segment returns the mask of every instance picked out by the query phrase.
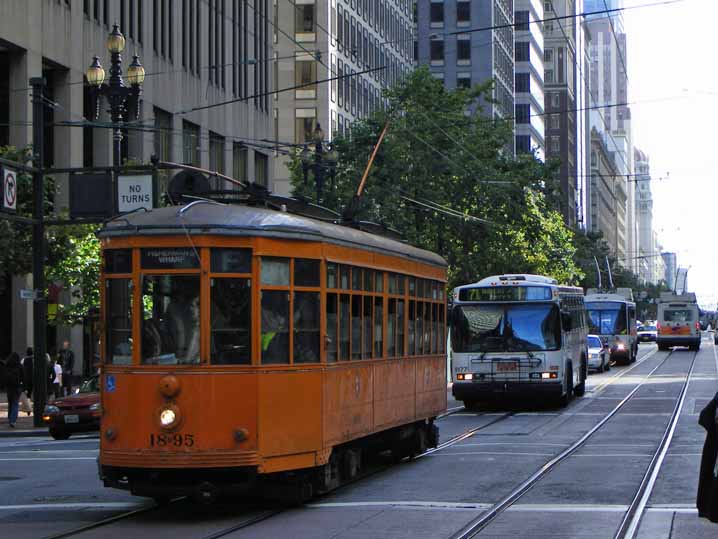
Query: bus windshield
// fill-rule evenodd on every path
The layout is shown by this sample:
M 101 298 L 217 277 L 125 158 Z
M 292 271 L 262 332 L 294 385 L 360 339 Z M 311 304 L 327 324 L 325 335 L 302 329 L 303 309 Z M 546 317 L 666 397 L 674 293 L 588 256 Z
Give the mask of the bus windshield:
M 626 304 L 614 302 L 596 303 L 588 302 L 586 306 L 589 318 L 589 332 L 601 335 L 617 335 L 626 334 L 627 330 L 627 323 Z
M 560 348 L 561 336 L 560 311 L 556 304 L 549 303 L 527 304 L 494 304 L 457 305 L 453 310 L 451 327 L 453 351 L 457 353 L 496 352 L 519 352 L 556 350 Z

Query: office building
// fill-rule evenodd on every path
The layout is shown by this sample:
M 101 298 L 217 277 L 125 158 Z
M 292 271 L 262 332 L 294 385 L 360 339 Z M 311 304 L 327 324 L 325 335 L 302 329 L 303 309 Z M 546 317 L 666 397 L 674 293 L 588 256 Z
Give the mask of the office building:
M 543 59 L 544 51 L 542 26 L 540 22 L 543 18 L 543 0 L 514 0 L 515 40 L 515 148 L 517 153 L 527 153 L 534 152 L 538 159 L 543 161 L 545 157 L 544 78 L 544 66 Z
M 495 84 L 493 98 L 497 103 L 484 103 L 484 113 L 491 117 L 511 118 L 514 114 L 514 29 L 510 26 L 514 21 L 514 0 L 426 0 L 416 2 L 417 17 L 416 22 L 416 56 L 419 64 L 429 66 L 433 75 L 443 80 L 447 88 L 466 87 L 493 80 Z M 473 29 L 493 26 L 500 28 L 478 32 L 461 33 L 462 29 Z M 524 62 L 530 61 L 530 49 L 522 49 L 522 53 L 516 52 Z
M 272 138 L 271 99 L 268 93 L 272 86 L 272 8 L 270 0 L 229 0 L 222 2 L 211 0 L 5 0 L 0 3 L 0 145 L 23 147 L 32 144 L 32 109 L 28 79 L 38 76 L 47 79 L 45 119 L 47 119 L 45 165 L 59 167 L 109 165 L 112 158 L 111 130 L 82 126 L 84 118 L 92 118 L 94 109 L 84 75 L 94 55 L 98 55 L 109 77 L 109 55 L 104 41 L 116 21 L 127 40 L 123 56 L 125 70 L 134 55 L 139 55 L 147 74 L 141 94 L 140 130 L 127 130 L 122 147 L 122 158 L 148 162 L 153 153 L 163 160 L 193 164 L 266 185 L 271 184 L 271 150 L 256 141 Z M 3 276 L 11 292 L 3 297 L 2 312 L 12 312 L 12 318 L 0 317 L 0 335 L 8 337 L 1 343 L 0 354 L 22 350 L 33 341 L 30 303 L 19 300 L 19 289 L 32 287 L 29 278 Z M 57 349 L 57 343 L 69 337 L 77 359 L 77 368 L 92 366 L 91 351 L 84 347 L 83 326 L 48 331 L 48 349 Z M 54 175 L 59 187 L 55 206 L 61 210 L 67 207 L 67 177 Z M 191 109 L 237 99 L 230 105 L 195 110 Z M 108 120 L 103 100 L 101 120 Z M 58 125 L 62 121 L 73 126 Z
M 675 290 L 675 286 L 678 266 L 677 265 L 677 257 L 676 253 L 666 252 L 662 254 L 665 267 L 665 273 L 664 277 L 667 285 L 670 289 Z
M 413 68 L 413 36 L 412 5 L 409 0 L 327 0 L 275 1 L 277 11 L 274 38 L 276 83 L 278 88 L 301 86 L 295 90 L 276 94 L 273 99 L 274 137 L 283 149 L 311 144 L 318 135 L 320 126 L 325 142 L 335 134 L 346 135 L 356 119 L 365 117 L 383 105 L 382 89 L 395 84 Z M 279 154 L 276 159 L 273 190 L 280 194 L 289 194 L 291 189 L 287 155 Z M 346 77 L 328 84 L 311 85 L 313 81 L 334 77 Z

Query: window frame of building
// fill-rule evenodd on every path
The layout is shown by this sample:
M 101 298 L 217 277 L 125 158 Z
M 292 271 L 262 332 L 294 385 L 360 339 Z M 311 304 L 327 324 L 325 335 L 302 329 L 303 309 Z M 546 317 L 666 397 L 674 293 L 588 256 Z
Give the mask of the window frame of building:
M 527 10 L 520 10 L 514 12 L 514 31 L 529 31 L 530 16 L 530 12 Z
M 465 34 L 457 36 L 456 46 L 457 56 L 457 65 L 471 65 L 472 48 L 471 43 L 471 37 Z
M 430 65 L 435 66 L 443 66 L 445 63 L 445 41 L 442 39 L 430 39 Z
M 295 143 L 300 144 L 309 144 L 311 141 L 311 136 L 317 124 L 317 108 L 295 108 Z
M 457 0 L 456 5 L 456 9 L 457 27 L 467 27 L 471 25 L 471 0 Z
M 431 28 L 440 28 L 444 27 L 445 21 L 445 6 L 443 0 L 431 0 L 429 8 L 429 19 Z
M 308 42 L 315 42 L 317 38 L 317 11 L 315 3 L 307 3 L 301 4 L 297 3 L 295 6 L 294 29 L 294 33 L 296 41 L 301 43 Z
M 187 120 L 183 120 L 182 128 L 183 140 L 183 163 L 195 166 L 200 166 L 201 162 L 200 157 L 200 139 L 201 131 L 200 126 Z
M 514 50 L 514 58 L 515 62 L 530 62 L 530 42 L 516 42 Z
M 265 187 L 269 187 L 269 180 L 268 176 L 269 164 L 268 156 L 258 151 L 254 151 L 254 183 Z
M 515 117 L 514 119 L 516 124 L 529 124 L 531 120 L 531 108 L 530 104 L 526 103 L 515 103 Z
M 225 173 L 225 148 L 226 140 L 224 136 L 212 131 L 209 131 L 209 169 L 213 172 Z M 213 187 L 218 190 L 223 188 L 224 181 L 218 177 L 214 177 L 215 183 Z
M 295 61 L 295 85 L 303 87 L 295 89 L 295 99 L 317 99 L 317 84 L 311 84 L 317 80 L 318 67 L 316 59 L 307 53 L 296 52 Z

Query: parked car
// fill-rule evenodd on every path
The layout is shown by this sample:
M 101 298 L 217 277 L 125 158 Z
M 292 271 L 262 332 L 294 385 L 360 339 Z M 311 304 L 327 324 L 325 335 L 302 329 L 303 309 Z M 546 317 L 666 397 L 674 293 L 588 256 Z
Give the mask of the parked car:
M 657 326 L 653 325 L 645 325 L 638 328 L 637 334 L 639 342 L 655 342 L 657 339 Z
M 598 335 L 588 335 L 587 339 L 588 351 L 588 366 L 589 370 L 596 370 L 598 373 L 610 370 L 610 361 L 607 348 L 602 342 Z
M 48 426 L 50 435 L 57 440 L 66 440 L 74 433 L 95 431 L 99 430 L 101 412 L 100 405 L 99 382 L 98 377 L 94 376 L 82 382 L 78 391 L 72 395 L 53 400 L 45 406 L 43 421 Z

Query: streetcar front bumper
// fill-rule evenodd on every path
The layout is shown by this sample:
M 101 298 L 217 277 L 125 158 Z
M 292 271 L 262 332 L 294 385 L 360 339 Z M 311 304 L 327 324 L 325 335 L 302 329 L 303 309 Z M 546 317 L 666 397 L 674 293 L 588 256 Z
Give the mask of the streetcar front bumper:
M 480 380 L 476 381 L 466 382 L 455 381 L 452 386 L 452 394 L 455 399 L 463 401 L 475 401 L 505 396 L 520 397 L 560 397 L 563 392 L 561 381 L 491 380 Z

